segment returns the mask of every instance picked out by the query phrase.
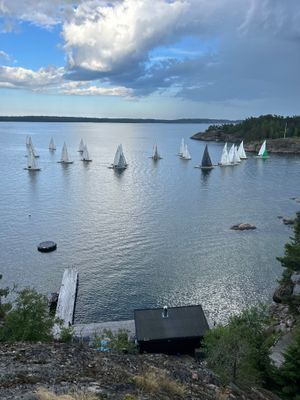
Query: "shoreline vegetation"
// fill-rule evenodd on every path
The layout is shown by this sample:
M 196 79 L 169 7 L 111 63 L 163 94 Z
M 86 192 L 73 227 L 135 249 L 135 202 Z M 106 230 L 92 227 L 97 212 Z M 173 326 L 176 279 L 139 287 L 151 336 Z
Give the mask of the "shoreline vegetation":
M 220 119 L 216 118 L 212 119 L 208 118 L 190 118 L 168 119 L 142 118 L 105 118 L 83 117 L 54 116 L 53 116 L 0 116 L 0 122 L 48 122 L 46 123 L 54 122 L 83 123 L 81 122 L 92 123 L 155 123 L 178 124 L 193 124 L 197 123 L 216 124 L 214 123 L 221 124 L 237 123 L 238 121 L 226 119 Z
M 252 117 L 241 122 L 235 123 L 212 125 L 204 132 L 199 132 L 193 135 L 191 139 L 204 141 L 225 142 L 230 142 L 237 143 L 243 140 L 245 150 L 249 152 L 257 152 L 263 140 L 267 140 L 268 153 L 296 154 L 300 154 L 300 116 L 289 117 L 285 117 L 273 115 L 264 115 L 256 118 Z

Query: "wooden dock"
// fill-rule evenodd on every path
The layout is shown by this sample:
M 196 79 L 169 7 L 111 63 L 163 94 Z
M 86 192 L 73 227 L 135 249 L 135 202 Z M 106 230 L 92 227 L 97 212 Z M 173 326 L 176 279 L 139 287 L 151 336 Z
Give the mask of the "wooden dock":
M 55 318 L 60 320 L 62 324 L 61 327 L 67 327 L 72 326 L 74 314 L 76 298 L 77 294 L 78 274 L 77 270 L 73 267 L 65 269 L 63 276 L 61 285 L 59 293 L 58 301 L 56 311 Z M 54 336 L 58 337 L 60 333 L 60 328 L 61 328 L 59 324 L 55 324 L 53 331 Z

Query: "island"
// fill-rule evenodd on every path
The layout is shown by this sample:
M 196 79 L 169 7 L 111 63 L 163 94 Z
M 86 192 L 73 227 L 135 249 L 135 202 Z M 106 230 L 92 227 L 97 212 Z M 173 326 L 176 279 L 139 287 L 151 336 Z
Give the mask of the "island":
M 244 141 L 245 150 L 249 152 L 257 152 L 263 140 L 267 140 L 268 152 L 271 153 L 296 154 L 300 154 L 300 116 L 288 117 L 265 115 L 256 118 L 252 117 L 238 123 L 233 123 L 217 125 L 210 125 L 208 129 L 204 132 L 199 132 L 193 135 L 191 139 L 197 140 L 221 142 L 227 142 L 236 143 Z

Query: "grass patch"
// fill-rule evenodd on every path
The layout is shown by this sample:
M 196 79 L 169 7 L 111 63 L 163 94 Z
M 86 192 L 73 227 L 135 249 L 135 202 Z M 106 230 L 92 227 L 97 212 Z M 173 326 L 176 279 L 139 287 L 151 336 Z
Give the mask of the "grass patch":
M 80 394 L 76 394 L 58 395 L 54 394 L 54 393 L 42 388 L 38 389 L 37 394 L 39 400 L 99 400 L 99 397 L 97 397 L 91 394 L 83 394 L 85 393 Z
M 142 375 L 138 375 L 133 377 L 133 381 L 138 389 L 145 393 L 158 394 L 165 394 L 171 396 L 178 396 L 184 398 L 185 392 L 185 387 L 173 379 L 167 376 L 165 370 L 156 369 L 155 370 L 145 373 Z

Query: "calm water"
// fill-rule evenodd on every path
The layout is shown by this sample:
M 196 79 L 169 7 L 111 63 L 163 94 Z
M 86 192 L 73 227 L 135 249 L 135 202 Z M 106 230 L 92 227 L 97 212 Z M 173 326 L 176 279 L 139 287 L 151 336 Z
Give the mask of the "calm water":
M 206 175 L 194 167 L 201 159 L 204 146 L 202 142 L 188 140 L 192 161 L 182 161 L 176 155 L 182 137 L 189 138 L 193 133 L 205 129 L 206 125 L 118 124 L 0 123 L 1 160 L 0 233 L 0 271 L 4 276 L 4 284 L 16 283 L 20 287 L 33 286 L 45 294 L 59 289 L 63 271 L 68 266 L 75 265 L 79 271 L 80 279 L 76 316 L 76 322 L 102 321 L 133 318 L 133 308 L 201 303 L 216 321 L 224 321 L 231 314 L 259 301 L 269 301 L 282 267 L 274 258 L 283 253 L 283 246 L 292 232 L 276 217 L 293 215 L 300 207 L 291 197 L 300 197 L 299 179 L 300 157 L 273 156 L 266 161 L 250 158 L 238 166 L 231 168 L 216 168 Z M 40 156 L 38 160 L 42 171 L 37 173 L 25 172 L 25 136 L 29 133 Z M 130 167 L 120 175 L 107 168 L 120 142 Z M 86 165 L 81 162 L 77 150 L 81 136 L 87 143 L 93 162 Z M 49 254 L 39 253 L 36 248 L 39 241 L 54 240 L 58 245 L 57 251 Z M 257 225 L 257 231 L 237 232 L 229 230 L 230 225 L 246 221 Z M 64 139 L 74 164 L 66 166 L 57 163 Z M 210 143 L 209 148 L 214 163 L 219 160 L 222 144 Z M 157 164 L 148 158 L 156 141 L 163 158 Z M 52 135 L 59 149 L 53 154 L 48 151 L 48 143 Z

